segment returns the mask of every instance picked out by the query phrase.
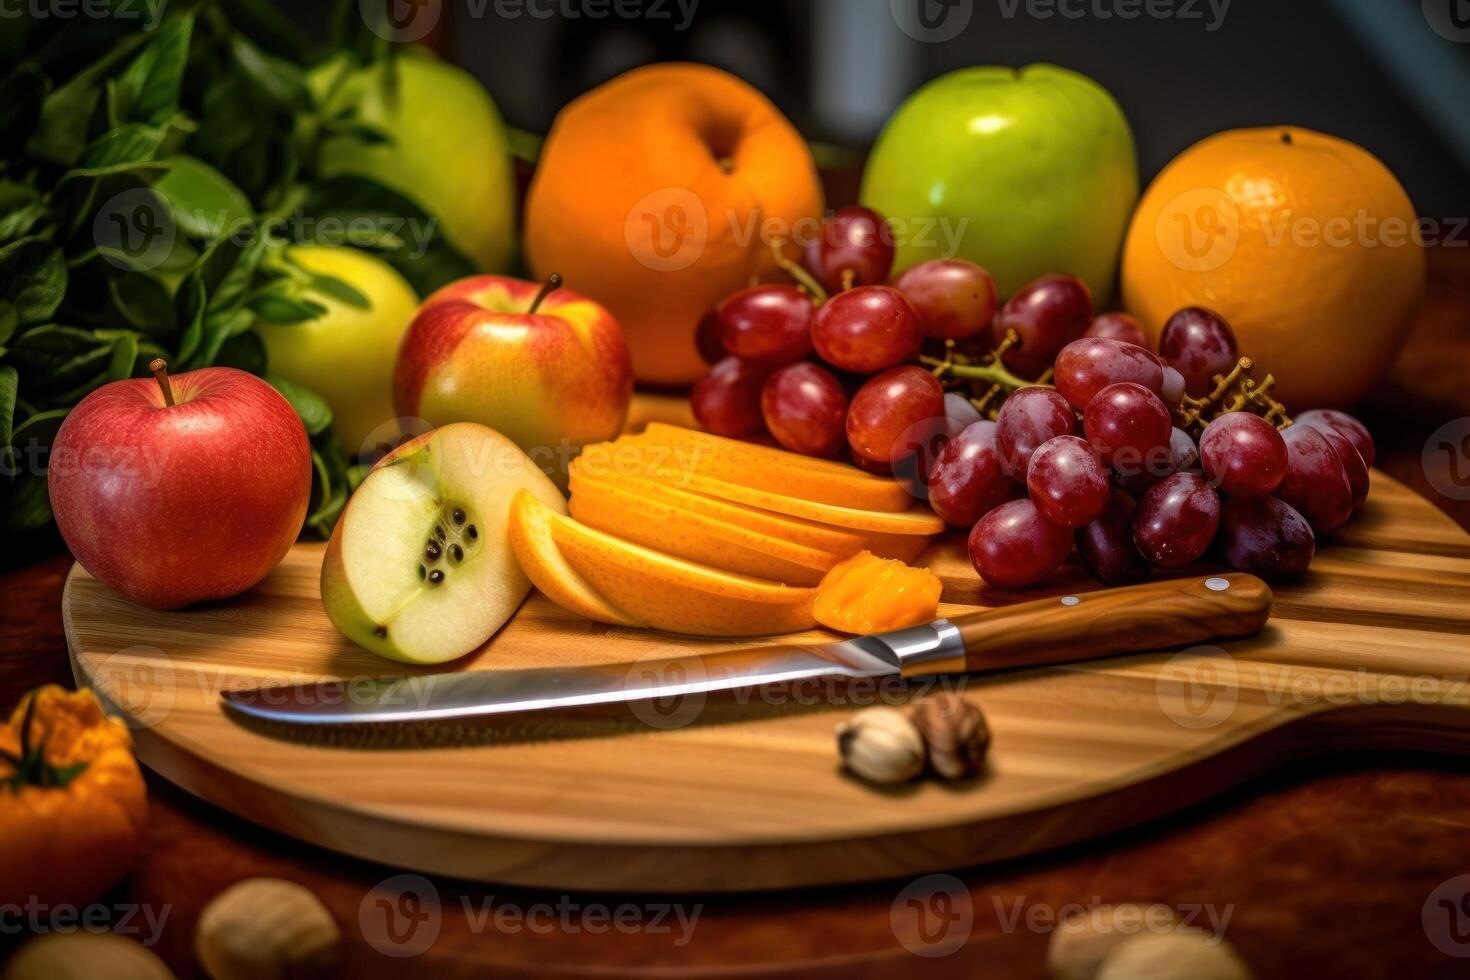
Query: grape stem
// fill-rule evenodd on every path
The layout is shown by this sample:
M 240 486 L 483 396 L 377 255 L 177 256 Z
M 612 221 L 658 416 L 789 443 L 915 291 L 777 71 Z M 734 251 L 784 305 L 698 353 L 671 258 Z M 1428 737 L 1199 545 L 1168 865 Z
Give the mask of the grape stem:
M 810 297 L 815 305 L 821 306 L 829 297 L 825 290 L 810 274 L 797 263 L 789 259 L 784 253 L 785 240 L 780 238 L 771 240 L 771 248 L 775 264 L 798 284 Z
M 1195 398 L 1185 395 L 1175 412 L 1181 427 L 1188 431 L 1202 428 L 1215 418 L 1227 413 L 1257 409 L 1264 418 L 1279 429 L 1284 429 L 1293 424 L 1283 404 L 1269 394 L 1275 382 L 1274 376 L 1269 374 L 1258 383 L 1250 375 L 1256 365 L 1252 358 L 1243 355 L 1228 374 L 1214 376 L 1215 387 L 1203 397 Z
M 1019 339 L 1014 330 L 1008 330 L 1005 338 L 999 346 L 979 362 L 972 361 L 955 352 L 953 342 L 947 342 L 944 357 L 920 356 L 920 362 L 932 368 L 935 376 L 942 379 L 946 376 L 972 381 L 985 382 L 995 385 L 1008 392 L 1019 388 L 1040 384 L 1047 384 L 1045 380 L 1031 381 L 1018 377 L 1006 368 L 1002 359 L 1004 353 L 1017 343 Z M 986 401 L 994 395 L 986 395 Z

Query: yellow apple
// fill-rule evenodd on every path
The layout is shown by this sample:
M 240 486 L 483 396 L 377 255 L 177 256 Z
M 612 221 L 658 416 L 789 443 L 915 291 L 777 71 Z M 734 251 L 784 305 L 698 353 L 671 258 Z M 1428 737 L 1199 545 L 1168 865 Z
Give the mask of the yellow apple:
M 371 308 L 363 309 L 310 285 L 303 290 L 307 298 L 327 308 L 318 318 L 291 324 L 258 323 L 256 328 L 266 346 L 270 373 L 309 388 L 323 397 L 333 409 L 334 427 L 343 447 L 351 454 L 374 450 L 376 442 L 393 441 L 383 427 L 395 418 L 391 382 L 394 359 L 403 336 L 415 314 L 419 298 L 396 270 L 375 256 L 350 247 L 302 246 L 289 249 L 288 259 L 312 274 L 334 277 L 346 283 L 368 300 Z

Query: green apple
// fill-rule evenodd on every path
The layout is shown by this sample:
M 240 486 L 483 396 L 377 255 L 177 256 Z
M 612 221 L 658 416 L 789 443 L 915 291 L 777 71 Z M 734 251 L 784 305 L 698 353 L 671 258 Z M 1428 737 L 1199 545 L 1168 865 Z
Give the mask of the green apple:
M 1088 77 L 1050 64 L 1023 68 L 975 67 L 948 73 L 916 91 L 887 122 L 865 167 L 861 201 L 895 222 L 895 276 L 921 260 L 953 256 L 979 263 L 992 273 L 1002 297 L 1046 273 L 1072 273 L 1085 281 L 1100 304 L 1111 294 L 1122 238 L 1140 192 L 1132 133 L 1118 104 L 1108 92 Z
M 503 272 L 511 260 L 515 238 L 515 181 L 504 124 L 495 104 L 476 77 L 420 48 L 410 48 L 395 57 L 391 77 L 385 60 L 346 74 L 341 60 L 329 61 L 311 74 L 311 86 L 328 115 L 355 107 L 357 121 L 387 132 L 392 142 L 370 146 L 351 136 L 332 137 L 323 142 L 318 164 L 323 177 L 350 174 L 371 178 L 413 200 L 438 221 L 449 242 L 485 272 Z
M 392 388 L 392 373 L 398 347 L 417 311 L 418 297 L 408 283 L 393 267 L 371 254 L 346 246 L 298 246 L 287 250 L 288 261 L 313 274 L 338 278 L 360 293 L 371 305 L 366 309 L 309 285 L 302 289 L 307 298 L 327 308 L 318 318 L 291 324 L 258 323 L 256 329 L 266 346 L 270 373 L 309 388 L 322 396 L 333 410 L 334 427 L 341 444 L 351 454 L 371 449 L 385 430 L 380 427 L 396 418 Z
M 374 653 L 393 660 L 421 664 L 440 663 L 463 656 L 479 647 L 511 617 L 530 589 L 530 581 L 519 566 L 509 542 L 510 502 L 522 488 L 559 513 L 567 513 L 566 500 L 539 467 L 507 438 L 477 423 L 453 423 L 412 439 L 382 459 L 352 495 L 329 541 L 321 572 L 321 596 L 328 617 L 345 636 Z

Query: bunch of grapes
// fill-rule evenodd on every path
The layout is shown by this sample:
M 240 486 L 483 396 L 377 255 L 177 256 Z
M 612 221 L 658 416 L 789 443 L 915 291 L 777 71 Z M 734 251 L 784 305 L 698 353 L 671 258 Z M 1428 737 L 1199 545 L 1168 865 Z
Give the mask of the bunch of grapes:
M 971 262 L 943 259 L 920 263 L 886 285 L 894 253 L 885 223 L 874 211 L 853 207 L 836 212 L 793 275 L 800 285 L 754 285 L 726 299 L 701 327 L 701 345 L 714 366 L 692 391 L 693 412 L 706 430 L 743 439 L 766 433 L 788 450 L 824 457 L 846 455 L 868 470 L 893 474 L 953 526 L 969 529 L 968 552 L 979 574 L 998 588 L 1022 588 L 1051 575 L 1073 552 L 1102 583 L 1121 584 L 1208 558 L 1273 579 L 1301 574 L 1314 556 L 1317 536 L 1345 523 L 1365 500 L 1375 447 L 1366 427 L 1346 413 L 1316 409 L 1291 421 L 1267 394 L 1271 380 L 1253 386 L 1229 324 L 1210 310 L 1192 306 L 1171 316 L 1153 353 L 1139 324 L 1124 312 L 1096 315 L 1085 283 L 1070 275 L 1047 275 L 1021 288 L 1000 308 L 990 274 Z

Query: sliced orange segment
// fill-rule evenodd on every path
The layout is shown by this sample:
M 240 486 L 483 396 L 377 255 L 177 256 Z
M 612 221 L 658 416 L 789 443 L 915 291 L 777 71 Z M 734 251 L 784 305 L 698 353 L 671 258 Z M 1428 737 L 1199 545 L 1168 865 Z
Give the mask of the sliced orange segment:
M 617 608 L 593 587 L 562 555 L 552 538 L 551 518 L 559 515 L 523 489 L 513 498 L 510 510 L 509 535 L 511 546 L 522 569 L 537 588 L 557 605 L 590 619 L 622 626 L 636 627 L 645 625 Z

